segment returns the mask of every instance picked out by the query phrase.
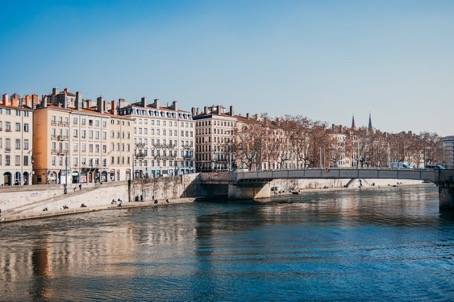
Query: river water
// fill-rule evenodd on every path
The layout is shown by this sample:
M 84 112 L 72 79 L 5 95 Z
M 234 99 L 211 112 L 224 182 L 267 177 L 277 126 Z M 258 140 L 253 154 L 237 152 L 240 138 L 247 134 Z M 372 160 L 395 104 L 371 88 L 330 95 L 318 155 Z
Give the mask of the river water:
M 73 216 L 0 225 L 0 301 L 245 301 L 357 300 L 444 301 L 454 300 L 454 215 L 439 213 L 437 189 L 429 186 L 367 191 L 338 191 L 309 193 L 276 199 L 266 203 L 209 201 L 163 207 L 99 212 Z

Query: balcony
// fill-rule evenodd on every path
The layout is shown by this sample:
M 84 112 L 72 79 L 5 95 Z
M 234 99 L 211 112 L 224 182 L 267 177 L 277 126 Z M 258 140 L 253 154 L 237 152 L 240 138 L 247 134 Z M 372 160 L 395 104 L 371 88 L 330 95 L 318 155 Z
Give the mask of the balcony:
M 10 153 L 11 152 L 11 148 L 6 147 L 5 149 L 5 153 Z

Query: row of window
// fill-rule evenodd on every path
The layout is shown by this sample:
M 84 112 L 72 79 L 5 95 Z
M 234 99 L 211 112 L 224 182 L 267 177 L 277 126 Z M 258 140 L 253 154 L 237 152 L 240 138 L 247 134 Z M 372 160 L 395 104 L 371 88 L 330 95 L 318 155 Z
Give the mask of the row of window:
M 161 135 L 166 136 L 167 134 L 170 136 L 178 136 L 178 134 L 177 130 L 168 129 L 162 129 L 162 133 L 160 129 L 156 129 L 156 133 L 154 129 L 150 129 L 150 134 L 153 135 Z M 148 135 L 148 128 L 135 128 L 134 131 L 135 134 L 144 135 Z M 181 137 L 193 137 L 193 131 L 187 131 L 181 130 Z
M 24 166 L 29 166 L 30 164 L 30 157 L 27 155 L 23 156 L 23 160 L 21 162 L 21 157 L 20 155 L 16 155 L 15 157 L 14 155 L 14 166 L 21 166 L 21 164 Z M 0 154 L 0 166 L 2 166 L 4 164 L 4 166 L 11 166 L 12 164 L 11 159 L 12 159 L 11 155 L 4 155 Z M 3 161 L 3 155 L 4 157 L 4 163 Z
M 23 147 L 23 150 L 29 150 L 30 146 L 30 142 L 29 139 L 24 139 L 22 144 L 22 140 L 20 139 L 16 139 L 14 140 L 15 144 L 15 150 L 21 150 L 21 147 Z M 7 152 L 11 151 L 11 139 L 9 138 L 5 138 L 4 141 L 4 151 Z M 0 149 L 3 149 L 3 138 L 0 137 Z
M 156 139 L 151 139 L 150 142 L 152 146 L 160 146 L 161 144 L 170 147 L 177 147 L 177 140 L 169 140 L 163 139 L 162 142 L 160 138 Z M 134 141 L 136 145 L 143 145 L 147 146 L 149 141 L 147 138 L 136 138 Z M 180 143 L 180 147 L 192 147 L 195 143 L 191 140 L 181 140 Z
M 14 115 L 17 116 L 21 116 L 22 111 L 24 117 L 29 117 L 30 115 L 30 111 L 26 110 L 11 109 L 7 108 L 8 109 L 0 108 L 0 115 L 6 114 L 4 115 L 11 116 L 13 111 L 14 113 Z
M 228 127 L 232 127 L 234 126 L 234 122 L 232 121 L 228 121 L 212 120 L 204 120 L 206 121 L 201 120 L 200 121 L 196 121 L 196 126 L 209 126 L 211 125 Z
M 12 130 L 12 123 L 7 121 L 5 122 L 4 123 L 4 130 L 7 132 L 11 132 Z M 16 122 L 15 125 L 15 131 L 17 132 L 21 132 L 22 130 L 21 124 L 20 122 Z M 28 123 L 24 123 L 23 126 L 23 132 L 30 132 L 30 124 Z M 0 121 L 0 131 L 3 131 L 3 123 L 4 122 Z
M 69 149 L 69 143 L 64 143 L 64 149 L 63 147 L 63 143 L 61 142 L 58 143 L 58 149 L 56 142 L 52 142 L 52 146 L 51 151 L 53 153 L 66 153 Z M 115 151 L 130 152 L 131 148 L 130 144 L 120 143 L 114 144 L 116 143 L 111 143 L 111 147 L 110 151 L 113 152 Z M 96 144 L 88 144 L 88 152 L 91 153 L 95 152 L 96 153 L 100 153 L 101 147 L 103 154 L 107 153 L 107 145 L 103 144 L 104 145 Z M 81 143 L 80 148 L 81 152 L 87 152 L 87 143 Z M 73 152 L 79 152 L 79 144 L 73 144 Z M 114 149 L 116 145 L 116 150 Z
M 81 166 L 98 167 L 101 162 L 103 167 L 107 167 L 107 158 L 104 158 L 101 160 L 98 158 L 90 158 L 82 157 L 80 161 Z M 116 162 L 116 164 L 120 165 L 130 164 L 130 157 L 119 156 L 117 157 L 112 157 L 110 162 L 113 166 Z M 52 166 L 55 167 L 59 166 L 62 167 L 65 165 L 64 160 L 65 162 L 65 157 L 61 156 L 52 156 Z M 79 157 L 73 157 L 72 160 L 66 159 L 67 163 L 65 163 L 70 167 L 79 167 Z
M 145 160 L 136 160 L 134 164 L 139 167 L 149 167 L 147 166 L 154 167 L 193 167 L 195 162 L 191 161 L 184 161 L 182 162 L 170 160 L 153 160 L 149 161 Z
M 107 120 L 105 119 L 94 119 L 82 117 L 73 117 L 72 122 L 73 125 L 78 125 L 79 121 L 82 126 L 88 125 L 90 127 L 94 127 L 92 126 L 99 128 L 101 124 L 101 120 L 102 122 L 102 127 L 105 128 L 107 127 Z M 58 116 L 52 115 L 51 120 L 51 124 L 54 125 L 58 125 L 69 126 L 69 117 Z M 120 125 L 126 125 L 130 126 L 131 121 L 127 121 L 116 119 L 117 120 L 111 119 L 111 124 L 113 125 L 115 124 Z
M 170 112 L 154 110 L 150 110 L 137 108 L 133 108 L 129 107 L 130 108 L 124 108 L 120 109 L 120 114 L 127 115 L 133 114 L 145 116 L 150 116 L 167 118 L 171 118 L 188 119 L 192 120 L 192 116 L 190 114 L 186 113 L 182 113 Z
M 156 125 L 157 126 L 167 126 L 172 127 L 172 126 L 176 127 L 178 126 L 178 122 L 176 121 L 169 121 L 163 120 L 161 124 L 161 120 L 157 120 L 141 119 L 137 119 L 137 124 L 140 125 L 148 125 L 148 121 L 150 121 L 149 125 L 150 124 L 152 126 Z M 180 121 L 180 127 L 193 128 L 194 126 L 192 122 L 190 122 Z

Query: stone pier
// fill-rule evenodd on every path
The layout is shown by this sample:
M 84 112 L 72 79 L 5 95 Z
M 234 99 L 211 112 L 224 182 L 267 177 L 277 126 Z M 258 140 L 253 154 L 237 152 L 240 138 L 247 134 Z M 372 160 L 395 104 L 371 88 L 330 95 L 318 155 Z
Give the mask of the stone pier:
M 454 210 L 454 186 L 450 186 L 446 185 L 447 186 L 439 186 L 439 206 L 440 210 Z
M 228 184 L 228 199 L 252 199 L 269 198 L 271 195 L 271 186 L 269 182 L 259 182 L 255 183 L 251 183 L 239 185 L 240 184 Z

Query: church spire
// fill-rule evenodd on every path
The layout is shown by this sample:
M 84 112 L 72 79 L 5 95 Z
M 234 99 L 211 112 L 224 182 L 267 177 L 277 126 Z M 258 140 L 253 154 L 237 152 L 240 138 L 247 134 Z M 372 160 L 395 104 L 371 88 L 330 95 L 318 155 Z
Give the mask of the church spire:
M 373 130 L 372 123 L 371 115 L 369 112 L 369 117 L 368 130 Z
M 351 128 L 354 129 L 356 128 L 354 115 L 353 114 L 352 119 Z

